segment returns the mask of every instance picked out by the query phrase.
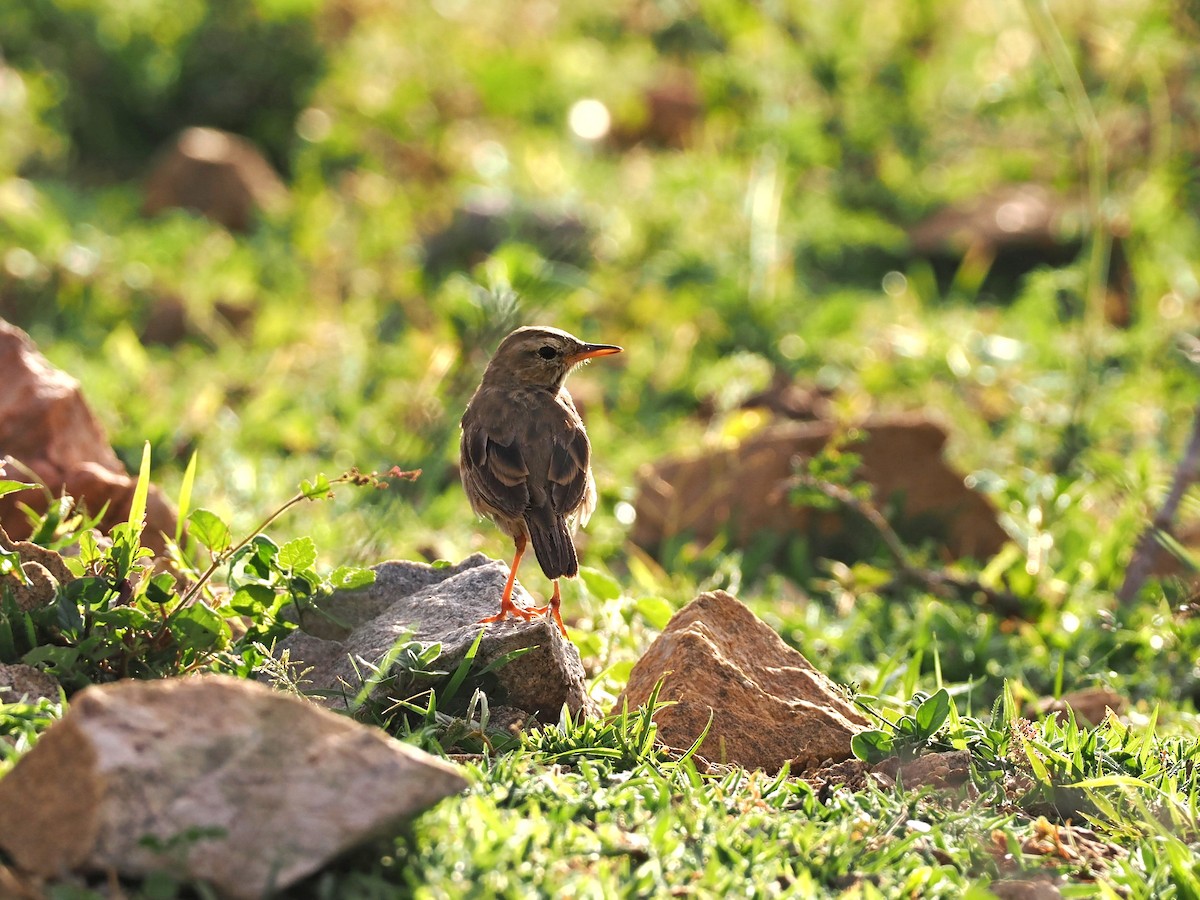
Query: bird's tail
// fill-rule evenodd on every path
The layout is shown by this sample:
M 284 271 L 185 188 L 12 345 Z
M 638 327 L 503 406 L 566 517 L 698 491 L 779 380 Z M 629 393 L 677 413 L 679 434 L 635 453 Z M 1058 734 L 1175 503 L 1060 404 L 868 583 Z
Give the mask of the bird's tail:
M 570 531 L 564 518 L 557 515 L 548 506 L 527 510 L 524 518 L 537 559 L 546 576 L 552 580 L 563 576 L 572 577 L 578 573 L 578 562 Z

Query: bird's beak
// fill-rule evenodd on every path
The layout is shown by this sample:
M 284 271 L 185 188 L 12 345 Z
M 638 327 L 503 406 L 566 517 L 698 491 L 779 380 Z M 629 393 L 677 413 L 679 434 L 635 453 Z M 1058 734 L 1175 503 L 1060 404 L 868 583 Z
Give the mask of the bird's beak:
M 576 352 L 566 357 L 566 362 L 572 366 L 595 357 L 605 356 L 622 352 L 622 348 L 616 345 L 596 344 L 583 344 Z

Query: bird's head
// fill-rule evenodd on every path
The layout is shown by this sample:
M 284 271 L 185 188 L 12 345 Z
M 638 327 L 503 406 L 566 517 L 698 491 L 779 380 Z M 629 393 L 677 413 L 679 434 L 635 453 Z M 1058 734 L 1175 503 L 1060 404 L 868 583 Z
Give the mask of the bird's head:
M 520 384 L 557 390 L 573 368 L 595 357 L 619 353 L 622 348 L 614 345 L 585 343 L 563 330 L 542 326 L 527 326 L 513 331 L 501 342 L 484 375 L 484 382 Z

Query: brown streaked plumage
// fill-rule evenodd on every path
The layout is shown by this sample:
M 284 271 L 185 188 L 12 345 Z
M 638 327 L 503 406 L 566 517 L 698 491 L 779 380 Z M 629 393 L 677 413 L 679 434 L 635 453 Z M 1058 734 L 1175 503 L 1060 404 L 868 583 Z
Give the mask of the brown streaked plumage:
M 586 343 L 559 329 L 538 326 L 518 328 L 501 342 L 463 416 L 460 471 L 464 488 L 475 512 L 489 517 L 514 540 L 515 554 L 498 613 L 481 621 L 499 621 L 511 614 L 526 619 L 550 611 L 562 634 L 566 635 L 559 608 L 561 602 L 558 578 L 577 575 L 578 563 L 571 535 L 575 526 L 585 524 L 595 507 L 596 489 L 590 466 L 590 446 L 583 423 L 563 382 L 577 365 L 595 357 L 618 353 L 620 346 Z M 511 600 L 518 567 L 529 542 L 541 567 L 554 586 L 548 606 L 532 610 L 517 607 Z

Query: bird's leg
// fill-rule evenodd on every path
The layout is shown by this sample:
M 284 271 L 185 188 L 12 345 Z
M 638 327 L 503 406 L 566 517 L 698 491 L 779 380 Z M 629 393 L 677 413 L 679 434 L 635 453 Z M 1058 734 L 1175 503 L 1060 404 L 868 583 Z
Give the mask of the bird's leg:
M 553 582 L 553 594 L 548 607 L 563 637 L 568 638 L 568 633 L 560 614 L 561 596 L 560 591 L 559 582 L 556 578 Z
M 515 554 L 508 578 L 502 594 L 500 611 L 496 614 L 480 620 L 479 624 L 501 621 L 511 614 L 525 620 L 530 620 L 536 615 L 544 613 L 545 609 L 528 610 L 517 606 L 512 602 L 512 595 L 514 588 L 518 569 L 526 546 L 527 540 L 523 535 L 514 539 L 515 549 Z

